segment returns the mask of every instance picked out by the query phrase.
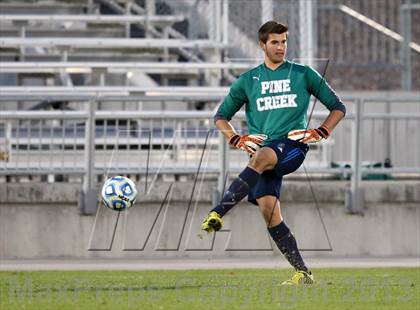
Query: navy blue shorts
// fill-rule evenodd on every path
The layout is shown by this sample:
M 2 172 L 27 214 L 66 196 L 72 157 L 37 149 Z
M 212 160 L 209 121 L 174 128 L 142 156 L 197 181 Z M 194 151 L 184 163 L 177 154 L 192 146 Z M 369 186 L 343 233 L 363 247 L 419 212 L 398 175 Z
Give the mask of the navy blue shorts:
M 261 175 L 259 180 L 253 189 L 252 188 L 248 195 L 248 201 L 258 206 L 256 199 L 268 195 L 274 196 L 278 198 L 280 197 L 280 192 L 283 176 L 293 172 L 299 168 L 305 159 L 306 154 L 309 149 L 308 145 L 300 142 L 288 139 L 280 139 L 272 142 L 264 147 L 269 147 L 275 151 L 278 160 L 276 166 L 271 170 L 264 171 Z

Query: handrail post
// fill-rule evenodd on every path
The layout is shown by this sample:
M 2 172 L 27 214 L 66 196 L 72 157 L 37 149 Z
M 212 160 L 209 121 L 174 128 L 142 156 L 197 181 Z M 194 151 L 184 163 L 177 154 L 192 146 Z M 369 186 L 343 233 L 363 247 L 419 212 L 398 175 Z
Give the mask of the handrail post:
M 85 170 L 83 186 L 80 196 L 79 205 L 80 212 L 84 215 L 88 215 L 96 213 L 98 205 L 97 198 L 97 194 L 95 180 L 94 152 L 95 148 L 95 134 L 96 128 L 95 123 L 95 119 L 96 101 L 89 101 L 89 112 L 87 121 L 85 127 Z
M 346 211 L 351 214 L 363 214 L 364 206 L 364 196 L 363 189 L 361 186 L 362 173 L 361 168 L 361 143 L 362 121 L 362 117 L 363 101 L 359 99 L 355 101 L 355 109 L 354 113 L 355 117 L 353 125 L 352 144 L 352 172 L 351 177 L 350 188 L 347 192 L 345 202 Z
M 223 194 L 228 170 L 229 160 L 228 148 L 225 137 L 224 136 L 221 131 L 220 133 L 219 131 L 218 145 L 219 153 L 218 151 L 219 157 L 218 155 L 219 161 L 219 171 L 217 189 L 215 192 L 215 196 L 213 198 L 213 204 L 216 204 L 221 198 Z

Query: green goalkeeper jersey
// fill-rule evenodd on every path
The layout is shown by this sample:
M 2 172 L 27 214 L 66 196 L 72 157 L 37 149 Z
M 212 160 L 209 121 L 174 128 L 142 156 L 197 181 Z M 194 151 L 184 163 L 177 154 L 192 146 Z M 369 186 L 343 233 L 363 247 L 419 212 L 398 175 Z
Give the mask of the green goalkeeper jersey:
M 310 67 L 285 60 L 286 61 L 275 70 L 269 69 L 264 63 L 242 74 L 232 85 L 228 94 L 219 108 L 214 120 L 223 119 L 230 121 L 234 114 L 245 104 L 245 108 L 249 134 L 266 134 L 268 138 L 265 143 L 287 137 L 287 133 L 292 130 L 306 128 L 307 122 L 307 111 L 311 95 L 315 96 L 328 110 L 340 109 L 343 105 L 338 97 L 325 80 L 321 77 L 319 73 Z

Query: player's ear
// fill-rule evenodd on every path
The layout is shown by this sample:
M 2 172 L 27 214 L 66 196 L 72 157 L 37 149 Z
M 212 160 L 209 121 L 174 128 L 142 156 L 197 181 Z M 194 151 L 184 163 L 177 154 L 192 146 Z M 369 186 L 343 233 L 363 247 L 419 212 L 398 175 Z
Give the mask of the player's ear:
M 264 50 L 265 52 L 265 43 L 264 43 L 261 41 L 259 41 L 259 44 L 260 48 Z

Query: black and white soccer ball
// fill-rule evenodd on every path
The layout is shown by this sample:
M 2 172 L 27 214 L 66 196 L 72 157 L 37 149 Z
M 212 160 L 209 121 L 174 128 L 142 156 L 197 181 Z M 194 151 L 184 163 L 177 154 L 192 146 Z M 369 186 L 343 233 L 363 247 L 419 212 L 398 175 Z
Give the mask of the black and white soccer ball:
M 120 176 L 116 176 L 108 179 L 104 184 L 102 188 L 101 194 L 104 205 L 109 208 L 113 210 L 125 210 L 132 207 L 136 200 L 138 193 L 135 185 L 133 181 L 126 177 Z

